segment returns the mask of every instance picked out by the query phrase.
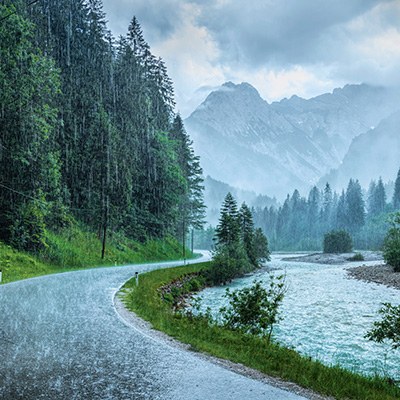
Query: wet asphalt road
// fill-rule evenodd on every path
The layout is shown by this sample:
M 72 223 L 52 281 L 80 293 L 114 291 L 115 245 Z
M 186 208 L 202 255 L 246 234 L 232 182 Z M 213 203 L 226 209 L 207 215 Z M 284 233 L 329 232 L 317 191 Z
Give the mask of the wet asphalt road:
M 141 272 L 180 264 L 176 262 L 108 268 L 102 268 L 41 277 L 0 286 L 0 400 L 32 399 L 114 399 L 118 400 L 133 399 L 169 399 L 173 400 L 218 399 L 259 400 L 302 399 L 304 398 L 235 373 L 198 357 L 194 354 L 154 340 L 124 323 L 116 312 L 113 303 L 114 292 L 137 271 Z

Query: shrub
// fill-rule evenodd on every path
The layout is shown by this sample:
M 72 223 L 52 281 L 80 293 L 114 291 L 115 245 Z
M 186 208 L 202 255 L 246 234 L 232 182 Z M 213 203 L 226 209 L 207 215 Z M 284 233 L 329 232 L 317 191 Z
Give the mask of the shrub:
M 356 253 L 351 257 L 347 258 L 348 261 L 363 261 L 365 260 L 363 255 L 360 253 Z
M 12 246 L 20 250 L 22 250 L 37 253 L 47 248 L 46 237 L 46 233 L 45 216 L 46 212 L 44 204 L 36 200 L 32 200 L 21 205 L 15 213 L 13 223 L 10 229 L 10 242 Z
M 385 262 L 392 266 L 396 272 L 400 272 L 400 213 L 396 213 L 390 218 L 391 227 L 388 231 L 384 241 L 383 250 L 383 254 Z
M 400 348 L 400 306 L 394 306 L 389 303 L 384 303 L 382 308 L 378 311 L 383 317 L 381 321 L 374 322 L 374 328 L 367 333 L 365 337 L 369 339 L 378 343 L 381 343 L 385 341 L 390 341 L 393 349 Z
M 254 266 L 250 262 L 244 249 L 239 242 L 231 245 L 220 246 L 216 253 L 214 255 L 211 267 L 208 273 L 208 279 L 212 285 L 216 285 L 225 284 L 229 282 L 233 279 L 253 270 Z
M 343 230 L 339 231 L 332 231 L 324 235 L 323 252 L 326 253 L 347 253 L 352 251 L 353 246 L 352 239 L 348 232 Z
M 267 339 L 269 344 L 274 325 L 279 321 L 278 309 L 284 297 L 285 289 L 284 277 L 282 274 L 275 279 L 271 274 L 269 286 L 267 289 L 262 286 L 262 281 L 254 280 L 253 285 L 239 290 L 231 291 L 227 288 L 225 296 L 229 301 L 229 306 L 220 309 L 223 324 L 230 329 L 237 330 L 247 334 L 259 335 Z

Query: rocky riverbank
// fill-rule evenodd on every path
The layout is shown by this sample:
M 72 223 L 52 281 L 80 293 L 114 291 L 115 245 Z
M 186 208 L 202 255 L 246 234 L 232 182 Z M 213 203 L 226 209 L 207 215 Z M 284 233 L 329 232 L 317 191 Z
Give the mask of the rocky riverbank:
M 388 265 L 382 264 L 380 265 L 368 266 L 364 265 L 350 268 L 346 269 L 349 276 L 356 279 L 368 282 L 372 282 L 395 288 L 400 290 L 400 273 L 394 272 L 394 268 Z
M 355 256 L 355 254 L 362 254 L 363 258 L 363 261 L 379 261 L 383 259 L 381 252 L 362 251 L 355 253 L 356 252 L 350 253 L 316 253 L 291 257 L 282 258 L 282 261 L 307 262 L 312 263 L 337 265 L 344 264 L 351 262 L 351 258 Z

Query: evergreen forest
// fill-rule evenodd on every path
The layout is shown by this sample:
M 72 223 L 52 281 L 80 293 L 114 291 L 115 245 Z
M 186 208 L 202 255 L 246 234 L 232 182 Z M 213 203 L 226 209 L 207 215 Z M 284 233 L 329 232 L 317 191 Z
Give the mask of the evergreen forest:
M 350 179 L 347 188 L 339 193 L 333 191 L 328 182 L 322 191 L 314 186 L 310 191 L 307 197 L 302 197 L 297 189 L 292 195 L 288 195 L 283 204 L 279 207 L 252 208 L 255 225 L 261 228 L 268 237 L 271 249 L 292 251 L 297 250 L 322 250 L 323 235 L 332 230 L 343 230 L 349 233 L 356 249 L 366 249 L 381 250 L 389 227 L 390 213 L 400 210 L 400 171 L 399 169 L 394 185 L 384 185 L 380 177 L 377 181 L 372 180 L 367 191 L 363 190 L 357 180 Z
M 181 240 L 190 227 L 201 227 L 204 215 L 202 171 L 180 116 L 175 110 L 173 85 L 163 60 L 153 55 L 136 18 L 132 19 L 125 36 L 114 39 L 107 27 L 101 0 L 46 0 L 36 1 L 4 0 L 0 8 L 0 240 L 18 249 L 38 253 L 46 251 L 50 234 L 76 224 L 95 233 L 103 244 L 102 256 L 106 250 L 106 238 L 117 234 L 141 243 L 154 239 L 175 238 Z

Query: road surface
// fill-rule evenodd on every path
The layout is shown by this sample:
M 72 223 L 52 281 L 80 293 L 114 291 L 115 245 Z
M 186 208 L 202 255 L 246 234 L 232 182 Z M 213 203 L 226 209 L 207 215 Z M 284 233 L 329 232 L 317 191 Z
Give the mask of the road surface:
M 0 400 L 34 399 L 88 399 L 92 400 L 99 399 L 161 399 L 186 400 L 205 399 L 292 400 L 305 398 L 236 373 L 208 361 L 192 353 L 153 339 L 140 330 L 134 329 L 123 321 L 114 308 L 113 298 L 119 287 L 137 271 L 142 272 L 182 263 L 176 262 L 94 269 L 40 277 L 0 286 Z

